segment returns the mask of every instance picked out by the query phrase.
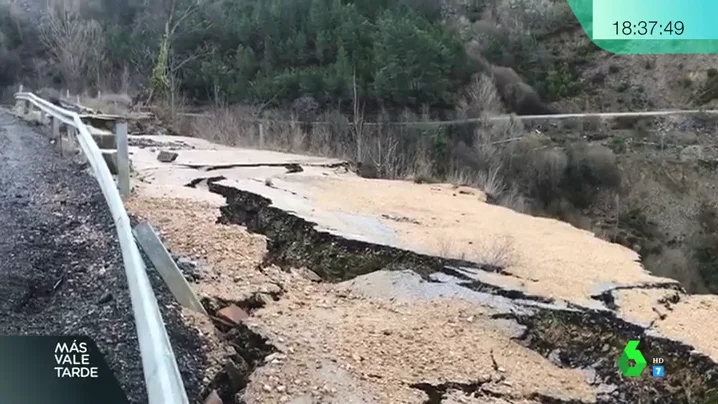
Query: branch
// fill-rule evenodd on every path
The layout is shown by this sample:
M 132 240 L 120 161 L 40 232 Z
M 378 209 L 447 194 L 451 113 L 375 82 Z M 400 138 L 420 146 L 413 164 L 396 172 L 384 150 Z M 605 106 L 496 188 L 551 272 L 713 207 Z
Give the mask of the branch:
M 254 113 L 255 117 L 259 116 L 264 109 L 274 100 L 277 98 L 280 93 L 286 89 L 286 86 L 280 89 L 268 100 L 261 104 L 259 108 L 255 114 Z
M 196 5 L 191 5 L 187 7 L 177 21 L 172 24 L 172 20 L 174 19 L 174 3 L 173 8 L 169 21 L 171 25 L 171 29 L 169 31 L 168 35 L 171 39 L 173 37 L 176 31 L 183 21 L 190 17 L 197 9 Z
M 175 73 L 177 71 L 186 64 L 197 59 L 206 54 L 206 53 L 202 52 L 204 53 L 195 53 L 187 57 L 180 62 L 178 63 L 171 63 L 171 65 L 169 69 L 171 74 Z

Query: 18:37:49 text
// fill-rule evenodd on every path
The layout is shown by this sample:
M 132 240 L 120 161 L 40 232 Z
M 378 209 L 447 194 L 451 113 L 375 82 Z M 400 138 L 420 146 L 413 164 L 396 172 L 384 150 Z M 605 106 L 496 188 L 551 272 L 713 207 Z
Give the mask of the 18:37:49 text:
M 615 35 L 636 35 L 640 36 L 645 35 L 665 35 L 674 35 L 679 36 L 683 34 L 684 30 L 684 23 L 681 21 L 669 21 L 663 25 L 657 21 L 640 21 L 636 22 L 628 21 L 617 21 L 612 24 L 615 28 Z

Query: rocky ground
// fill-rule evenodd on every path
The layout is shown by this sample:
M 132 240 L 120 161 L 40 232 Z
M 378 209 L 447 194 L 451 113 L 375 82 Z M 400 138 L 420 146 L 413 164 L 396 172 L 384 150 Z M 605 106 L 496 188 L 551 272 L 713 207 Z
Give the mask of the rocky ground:
M 18 121 L 6 112 L 0 112 L 0 237 L 0 335 L 87 335 L 95 340 L 132 403 L 147 403 L 144 381 L 129 294 L 113 222 L 99 187 L 84 167 L 61 158 L 46 136 Z M 169 334 L 190 396 L 197 396 L 202 381 L 197 379 L 197 370 L 205 367 L 202 338 L 192 329 L 186 326 L 179 309 L 154 273 L 150 270 Z

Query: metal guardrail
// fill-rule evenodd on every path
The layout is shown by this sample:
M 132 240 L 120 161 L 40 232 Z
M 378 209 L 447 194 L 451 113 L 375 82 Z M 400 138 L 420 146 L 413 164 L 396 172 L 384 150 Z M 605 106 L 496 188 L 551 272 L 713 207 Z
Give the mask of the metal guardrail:
M 531 115 L 518 115 L 514 114 L 490 116 L 483 118 L 476 118 L 442 121 L 418 121 L 398 122 L 394 121 L 382 122 L 362 122 L 361 125 L 368 126 L 417 126 L 421 127 L 430 126 L 455 125 L 469 123 L 479 123 L 485 121 L 491 122 L 516 121 L 544 121 L 581 118 L 596 118 L 600 119 L 653 117 L 683 115 L 718 115 L 718 110 L 712 109 L 707 110 L 701 109 L 691 109 L 687 110 L 668 110 L 625 112 L 598 112 Z M 296 123 L 296 120 L 273 120 L 258 118 L 249 118 L 235 117 L 239 121 L 262 124 L 267 122 L 288 123 Z M 179 112 L 175 115 L 196 118 L 214 118 L 214 114 L 208 113 Z M 333 125 L 333 122 L 325 121 L 313 121 L 308 123 L 314 125 Z M 355 125 L 350 120 L 347 125 Z
M 18 103 L 25 101 L 25 111 L 32 111 L 33 106 L 51 117 L 53 131 L 59 131 L 59 124 L 68 125 L 68 136 L 75 137 L 98 182 L 110 209 L 118 234 L 132 304 L 149 404 L 189 404 L 185 389 L 151 284 L 147 275 L 145 265 L 133 235 L 130 221 L 120 194 L 108 167 L 103 158 L 100 150 L 87 127 L 76 113 L 59 107 L 31 93 L 19 92 L 14 95 Z

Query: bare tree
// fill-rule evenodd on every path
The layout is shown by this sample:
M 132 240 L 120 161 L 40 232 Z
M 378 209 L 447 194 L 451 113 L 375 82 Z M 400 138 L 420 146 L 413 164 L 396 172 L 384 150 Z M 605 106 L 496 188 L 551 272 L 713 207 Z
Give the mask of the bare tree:
M 78 92 L 84 88 L 84 82 L 88 76 L 99 81 L 100 69 L 104 54 L 104 43 L 101 26 L 95 21 L 82 19 L 77 7 L 64 1 L 56 1 L 48 4 L 47 12 L 40 25 L 40 38 L 43 44 L 53 56 L 57 63 L 65 82 L 74 90 Z
M 353 119 L 352 132 L 356 147 L 356 161 L 363 164 L 365 150 L 364 139 L 365 141 L 364 122 L 364 108 L 365 104 L 359 102 L 359 96 L 357 86 L 356 73 L 356 69 L 353 69 L 352 94 Z
M 172 50 L 173 43 L 180 32 L 180 28 L 184 28 L 183 33 L 188 33 L 195 30 L 200 29 L 200 25 L 186 26 L 191 17 L 198 11 L 199 3 L 195 1 L 191 1 L 183 5 L 179 4 L 180 0 L 163 0 L 160 5 L 165 16 L 164 28 L 152 73 L 151 79 L 150 94 L 148 98 L 148 103 L 155 95 L 169 95 L 174 105 L 174 90 L 177 86 L 175 73 L 186 63 L 194 59 L 199 56 L 191 56 L 183 60 L 177 60 L 173 57 Z

